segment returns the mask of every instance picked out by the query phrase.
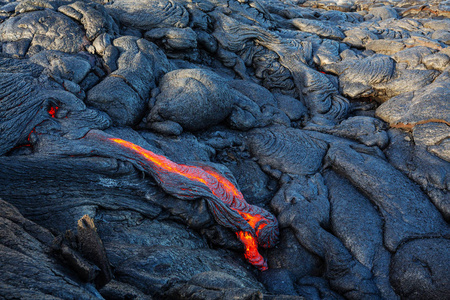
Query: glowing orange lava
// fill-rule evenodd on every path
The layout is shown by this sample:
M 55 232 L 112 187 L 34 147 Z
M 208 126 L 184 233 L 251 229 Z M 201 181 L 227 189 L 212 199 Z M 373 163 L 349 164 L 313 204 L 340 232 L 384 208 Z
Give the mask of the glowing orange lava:
M 51 106 L 48 111 L 48 112 L 52 118 L 55 118 L 55 115 L 57 111 L 60 108 L 57 106 Z
M 155 172 L 176 174 L 200 183 L 207 187 L 210 192 L 221 201 L 230 209 L 238 213 L 240 217 L 239 221 L 248 224 L 240 227 L 248 228 L 245 230 L 237 230 L 236 233 L 240 241 L 244 244 L 245 248 L 244 256 L 249 262 L 257 267 L 262 271 L 267 269 L 267 264 L 264 259 L 258 251 L 258 240 L 263 247 L 269 247 L 272 242 L 271 238 L 263 237 L 270 240 L 261 243 L 259 240 L 261 231 L 269 224 L 275 224 L 274 235 L 276 239 L 278 232 L 277 223 L 275 217 L 264 217 L 262 213 L 271 216 L 268 212 L 260 208 L 256 208 L 246 202 L 242 194 L 230 180 L 211 167 L 207 166 L 190 166 L 176 163 L 161 155 L 156 154 L 137 145 L 127 141 L 117 138 L 110 137 L 109 140 L 121 145 L 135 154 L 145 159 L 147 165 L 150 165 Z M 184 192 L 189 192 L 191 189 L 181 186 L 178 188 Z M 221 224 L 227 223 L 223 220 Z
M 253 265 L 258 266 L 259 270 L 264 271 L 268 269 L 267 263 L 265 262 L 263 257 L 262 257 L 258 251 L 258 246 L 257 242 L 253 236 L 247 232 L 240 231 L 236 233 L 240 241 L 244 244 L 245 248 L 244 257 Z

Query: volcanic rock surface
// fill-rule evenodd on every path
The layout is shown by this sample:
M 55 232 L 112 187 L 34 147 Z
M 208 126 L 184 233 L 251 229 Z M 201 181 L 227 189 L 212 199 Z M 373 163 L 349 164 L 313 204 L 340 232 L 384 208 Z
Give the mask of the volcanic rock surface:
M 21 1 L 0 0 L 0 299 L 448 299 L 450 292 L 450 58 L 450 5 L 448 1 L 282 0 L 60 0 Z M 111 141 L 128 141 L 129 149 Z M 258 262 L 248 254 L 257 248 Z M 263 217 L 255 222 L 250 216 Z

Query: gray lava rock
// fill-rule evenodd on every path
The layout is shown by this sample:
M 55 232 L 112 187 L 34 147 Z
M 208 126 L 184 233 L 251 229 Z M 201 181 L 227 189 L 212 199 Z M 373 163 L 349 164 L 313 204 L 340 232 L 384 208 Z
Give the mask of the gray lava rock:
M 339 84 L 343 94 L 353 98 L 364 97 L 368 97 L 376 95 L 376 91 L 374 90 L 374 86 L 383 82 L 389 81 L 392 77 L 394 73 L 395 65 L 394 61 L 390 57 L 383 55 L 376 55 L 361 59 L 351 59 L 345 60 L 340 63 L 328 65 L 324 69 L 339 76 Z
M 0 85 L 1 89 L 0 96 L 0 152 L 2 155 L 14 147 L 29 142 L 28 138 L 34 127 L 44 121 L 52 118 L 48 111 L 52 107 L 57 106 L 63 108 L 67 111 L 75 111 L 79 112 L 85 110 L 86 106 L 82 101 L 72 94 L 63 90 L 63 87 L 51 81 L 45 74 L 45 69 L 38 65 L 31 63 L 27 60 L 21 61 L 0 57 Z
M 234 299 L 238 298 L 245 299 L 249 299 L 257 297 L 262 297 L 262 293 L 258 289 L 245 288 L 244 284 L 234 277 L 222 272 L 214 271 L 207 271 L 195 275 L 185 284 L 175 285 L 164 294 L 172 298 L 195 299 L 201 300 L 214 299 Z
M 280 243 L 273 248 L 268 255 L 268 264 L 270 269 L 283 269 L 289 271 L 294 282 L 301 278 L 308 275 L 319 276 L 323 273 L 323 262 L 321 258 L 310 252 L 298 242 L 292 230 L 287 228 L 281 230 L 280 235 Z
M 314 60 L 317 65 L 322 66 L 333 63 L 339 62 L 341 59 L 339 55 L 339 43 L 336 41 L 325 39 L 316 50 L 314 53 Z
M 439 76 L 440 72 L 435 70 L 412 70 L 404 69 L 406 70 L 397 69 L 390 81 L 380 83 L 375 86 L 382 100 L 390 99 L 392 97 L 399 95 L 408 95 L 407 92 L 414 92 L 422 88 L 427 88 L 430 83 L 431 83 Z
M 326 75 L 309 67 L 306 62 L 306 57 L 302 54 L 306 51 L 304 45 L 294 40 L 286 40 L 275 42 L 263 42 L 264 46 L 278 54 L 280 58 L 280 63 L 286 67 L 291 72 L 296 89 L 298 93 L 302 98 L 314 120 L 319 123 L 333 123 L 339 121 L 347 115 L 349 106 L 348 100 L 339 95 L 338 88 L 333 80 Z
M 288 126 L 290 123 L 288 117 L 285 112 L 279 109 L 272 93 L 265 88 L 255 83 L 243 80 L 233 80 L 227 84 L 253 101 L 258 106 L 250 105 L 245 105 L 242 100 L 237 101 L 236 105 L 250 112 L 256 120 L 259 126 L 264 126 L 268 124 L 282 124 Z M 231 116 L 232 120 L 235 116 Z
M 56 50 L 68 53 L 76 53 L 82 50 L 86 43 L 83 30 L 78 25 L 78 24 L 63 14 L 50 10 L 41 10 L 17 15 L 0 24 L 0 40 L 3 44 L 3 51 L 8 54 L 21 57 L 26 55 L 30 56 L 44 50 Z M 19 44 L 25 41 L 28 43 L 22 47 Z
M 313 33 L 325 38 L 342 39 L 346 36 L 336 27 L 325 25 L 324 23 L 315 20 L 305 19 L 296 18 L 291 20 L 292 24 L 300 30 L 303 31 Z
M 335 173 L 331 171 L 324 174 L 329 191 L 330 198 L 331 226 L 333 231 L 340 239 L 346 247 L 359 262 L 371 270 L 375 278 L 375 282 L 380 291 L 382 297 L 386 299 L 394 299 L 399 298 L 394 292 L 389 282 L 389 268 L 391 255 L 383 245 L 383 221 L 376 208 L 368 199 L 361 194 L 346 180 Z
M 289 117 L 291 121 L 294 121 L 299 120 L 306 117 L 308 111 L 306 107 L 303 103 L 296 99 L 289 96 L 278 94 L 274 94 L 275 98 L 278 103 L 278 108 L 284 112 Z
M 353 28 L 344 32 L 345 36 L 346 36 L 342 41 L 354 47 L 362 48 L 363 47 L 369 42 L 373 40 L 378 40 L 378 36 L 374 33 L 367 29 L 361 28 Z
M 257 283 L 251 274 L 238 264 L 232 262 L 227 256 L 208 249 L 204 240 L 196 233 L 182 225 L 168 221 L 149 220 L 142 215 L 133 211 L 124 210 L 117 212 L 109 210 L 104 210 L 97 214 L 99 231 L 111 261 L 116 267 L 116 279 L 129 284 L 148 294 L 159 296 L 164 293 L 174 293 L 166 290 L 177 283 L 181 285 L 188 280 L 191 285 L 198 285 L 206 289 L 220 289 L 224 290 L 238 288 L 257 288 L 262 289 L 261 285 Z
M 450 31 L 446 30 L 438 30 L 434 32 L 433 31 L 432 37 L 431 35 L 432 39 L 433 39 L 442 41 L 443 43 L 449 45 L 450 43 Z
M 426 19 L 424 20 L 423 21 L 423 25 L 425 28 L 429 28 L 433 30 L 450 30 L 450 23 L 448 19 Z
M 355 150 L 348 146 L 331 146 L 327 154 L 327 159 L 336 171 L 346 176 L 357 188 L 362 189 L 371 201 L 379 208 L 384 220 L 384 245 L 391 251 L 395 251 L 401 243 L 413 238 L 421 238 L 438 236 L 450 234 L 450 229 L 439 212 L 420 188 L 403 174 L 383 159 Z
M 382 104 L 376 111 L 377 116 L 390 124 L 391 126 L 396 125 L 407 127 L 411 127 L 419 123 L 423 123 L 433 121 L 438 122 L 441 120 L 444 122 L 450 122 L 450 104 L 448 91 L 450 88 L 450 82 L 436 82 L 414 92 L 410 92 L 404 93 L 392 98 L 388 101 Z
M 422 59 L 425 66 L 429 69 L 433 69 L 437 70 L 442 71 L 447 67 L 449 66 L 450 62 L 450 57 L 447 55 L 443 53 L 434 53 L 436 54 L 429 55 Z
M 20 1 L 0 0 L 0 196 L 11 204 L 0 201 L 0 298 L 99 299 L 304 299 L 439 299 L 450 294 L 447 272 L 450 231 L 450 132 L 449 128 L 450 36 L 449 7 L 437 0 L 386 1 L 382 4 L 364 0 L 294 1 L 267 0 L 211 1 L 162 0 L 26 0 Z M 230 210 L 201 181 L 191 180 L 145 159 L 123 145 L 115 147 L 110 138 L 121 138 L 180 164 L 199 166 L 194 172 L 217 170 L 237 185 L 254 210 L 270 218 L 270 225 L 251 223 L 236 205 Z M 260 273 L 244 260 L 251 261 L 234 230 L 254 232 L 258 241 L 274 247 L 260 250 L 270 269 Z M 75 229 L 79 220 L 79 236 L 69 233 L 59 235 L 51 247 L 53 233 Z M 280 224 L 279 244 L 273 245 Z M 15 206 L 28 220 L 23 218 L 11 205 Z
M 105 10 L 104 6 L 98 3 L 92 3 L 81 1 L 77 1 L 67 5 L 59 6 L 58 11 L 76 20 L 82 24 L 86 32 L 86 35 L 89 40 L 92 41 L 98 36 L 103 33 L 108 33 L 113 35 L 119 31 L 118 26 Z
M 212 154 L 213 150 L 209 147 L 198 140 L 196 136 L 190 133 L 184 133 L 174 137 L 169 137 L 145 131 L 139 134 L 150 144 L 155 146 L 155 149 L 159 149 L 170 159 L 178 163 L 189 164 L 195 164 L 199 162 L 208 162 Z M 110 132 L 111 134 L 115 134 L 114 132 Z
M 404 49 L 406 46 L 404 42 L 400 40 L 388 39 L 378 39 L 376 40 L 371 40 L 367 42 L 365 46 L 367 50 L 371 50 L 375 52 L 380 54 L 391 55 L 396 53 Z
M 172 67 L 165 56 L 157 46 L 146 40 L 128 36 L 118 38 L 113 41 L 113 45 L 119 49 L 120 55 L 117 61 L 117 69 L 97 85 L 90 90 L 87 95 L 87 103 L 104 111 L 111 117 L 114 123 L 121 125 L 133 125 L 139 122 L 143 118 L 150 94 L 150 90 L 156 86 L 155 81 Z
M 410 299 L 448 299 L 448 288 L 450 284 L 450 279 L 448 275 L 448 271 L 450 267 L 450 257 L 448 254 L 450 250 L 450 240 L 446 239 L 421 239 L 411 241 L 401 246 L 393 257 L 391 268 L 392 270 L 390 275 L 392 284 L 397 292 L 403 297 Z
M 261 107 L 266 105 L 270 105 L 276 107 L 276 102 L 273 95 L 270 91 L 263 87 L 255 83 L 244 80 L 233 80 L 228 83 L 231 87 L 235 89 L 252 100 Z
M 191 28 L 187 27 L 188 28 L 157 28 L 150 30 L 145 33 L 145 38 L 151 40 L 162 40 L 164 47 L 168 50 L 185 50 L 191 49 L 191 51 L 197 47 L 197 36 L 195 32 Z
M 241 130 L 246 130 L 258 126 L 264 126 L 271 123 L 279 123 L 284 124 L 289 123 L 287 116 L 274 107 L 268 106 L 262 109 L 253 101 L 230 87 L 226 79 L 211 71 L 203 69 L 181 69 L 170 72 L 163 77 L 160 83 L 161 92 L 156 98 L 156 102 L 146 119 L 148 127 L 160 130 L 162 133 L 179 134 L 177 123 L 185 129 L 192 131 L 203 129 L 220 123 L 228 117 L 228 123 L 232 126 Z M 168 124 L 167 121 L 175 123 Z
M 149 295 L 144 294 L 143 292 L 132 286 L 128 284 L 122 283 L 123 282 L 113 280 L 104 287 L 99 290 L 100 294 L 106 299 L 124 299 L 128 297 L 137 300 L 152 300 L 153 298 Z
M 30 58 L 30 61 L 46 68 L 48 73 L 54 78 L 66 79 L 75 83 L 80 84 L 83 80 L 89 73 L 92 69 L 92 63 L 89 59 L 95 59 L 92 57 L 88 57 L 80 55 L 70 55 L 60 51 L 44 50 L 35 55 Z
M 101 110 L 105 111 L 113 120 L 117 125 L 132 125 L 137 123 L 143 116 L 146 104 L 145 99 L 140 98 L 133 88 L 128 85 L 122 78 L 112 76 L 106 78 L 90 90 L 87 97 L 87 104 L 92 105 Z
M 256 287 L 259 285 L 245 269 L 244 267 L 236 264 L 229 258 L 223 257 L 213 250 L 209 249 L 196 249 L 192 250 L 173 246 L 170 247 L 158 246 L 152 247 L 139 247 L 142 248 L 133 250 L 127 255 L 123 253 L 123 260 L 116 266 L 116 275 L 122 281 L 135 286 L 147 294 L 153 294 L 160 295 L 170 283 L 192 278 L 196 274 L 203 272 L 214 271 L 226 272 L 235 277 L 247 280 L 246 287 Z
M 305 177 L 299 177 L 283 185 L 271 201 L 271 206 L 275 211 L 281 227 L 289 227 L 293 230 L 298 241 L 308 250 L 324 259 L 326 267 L 325 275 L 332 287 L 350 299 L 359 299 L 363 296 L 375 298 L 379 297 L 379 291 L 373 280 L 370 270 L 354 259 L 339 239 L 323 228 L 329 227 L 330 205 L 328 201 L 328 192 L 321 175 L 317 173 L 309 178 Z
M 429 47 L 417 46 L 419 47 L 415 47 L 400 51 L 391 56 L 398 63 L 405 63 L 409 66 L 407 67 L 413 68 L 417 66 L 422 63 L 424 58 L 432 54 L 433 53 L 432 49 L 428 48 Z
M 386 154 L 391 164 L 417 183 L 427 194 L 446 220 L 450 222 L 450 199 L 449 195 L 450 179 L 450 165 L 446 163 L 440 158 L 430 153 L 430 148 L 420 144 L 420 138 L 416 145 L 413 141 L 413 137 L 399 129 L 389 129 L 390 145 L 386 150 Z M 431 127 L 431 131 L 421 133 L 422 137 L 426 142 L 425 137 L 430 135 L 435 136 L 439 136 L 439 124 L 435 125 L 431 123 L 424 125 L 423 131 Z M 449 133 L 445 127 L 444 134 Z M 417 130 L 421 132 L 420 126 Z
M 396 19 L 399 17 L 398 14 L 395 9 L 390 6 L 381 6 L 383 7 L 379 7 L 371 8 L 369 11 L 374 17 L 379 18 L 382 20 L 390 19 L 392 18 Z
M 241 192 L 248 203 L 253 204 L 260 205 L 269 201 L 273 195 L 273 192 L 270 188 L 276 184 L 269 178 L 269 176 L 263 172 L 258 164 L 251 160 L 239 160 L 234 163 L 224 163 L 231 171 L 236 179 Z
M 258 163 L 263 166 L 268 166 L 272 169 L 280 171 L 284 173 L 289 173 L 303 175 L 316 173 L 320 167 L 322 159 L 326 153 L 327 145 L 323 142 L 308 135 L 307 131 L 300 130 L 291 128 L 279 127 L 268 128 L 264 130 L 256 129 L 252 131 L 248 137 L 248 143 L 250 151 L 254 156 L 258 158 Z
M 189 21 L 189 14 L 183 6 L 172 0 L 147 0 L 143 1 L 127 0 L 117 0 L 106 6 L 107 11 L 125 25 L 128 26 L 144 30 L 149 30 L 153 28 L 164 27 L 186 27 Z
M 41 156 L 37 158 L 14 158 L 2 157 L 0 162 L 2 166 L 1 181 L 2 187 L 0 192 L 1 196 L 17 206 L 21 212 L 43 226 L 63 232 L 68 229 L 73 229 L 77 221 L 85 214 L 94 215 L 97 205 L 112 208 L 126 207 L 135 199 L 138 203 L 132 204 L 135 210 L 140 212 L 144 215 L 154 217 L 161 212 L 156 196 L 159 192 L 153 189 L 146 183 L 139 188 L 139 174 L 129 165 L 109 159 L 83 159 L 79 160 L 73 159 L 51 159 L 47 156 Z M 21 191 L 24 186 L 29 186 L 34 181 L 38 182 L 33 192 L 26 193 Z M 7 178 L 21 178 L 14 189 Z M 130 186 L 134 185 L 137 189 L 133 191 L 128 189 L 123 191 L 124 184 Z M 22 168 L 27 168 L 28 180 L 22 174 Z M 142 194 L 148 193 L 148 197 L 154 200 L 152 205 Z M 122 181 L 120 176 L 129 177 L 129 180 Z M 65 197 L 61 197 L 60 193 L 63 189 Z M 46 191 L 46 196 L 42 195 L 41 191 Z M 58 178 L 57 182 L 49 178 Z M 103 197 L 98 193 L 103 190 Z M 53 167 L 57 165 L 57 170 Z
M 292 280 L 288 271 L 284 269 L 270 269 L 260 274 L 259 279 L 264 285 L 267 288 L 268 292 L 278 295 L 297 295 L 297 292 L 295 291 L 294 284 Z
M 0 233 L 0 282 L 0 292 L 3 298 L 24 298 L 35 299 L 39 298 L 58 299 L 98 299 L 99 294 L 94 289 L 81 282 L 69 269 L 61 265 L 52 255 L 52 244 L 54 237 L 48 230 L 23 217 L 14 206 L 0 199 L 0 222 L 2 229 Z
M 364 116 L 354 116 L 356 117 L 351 117 L 343 121 L 339 124 L 335 126 L 318 126 L 311 124 L 303 129 L 318 131 L 331 134 L 338 136 L 355 140 L 370 147 L 373 146 L 377 146 L 383 149 L 388 145 L 389 139 L 388 135 L 386 131 L 386 127 L 384 123 L 378 119 Z
M 170 72 L 163 77 L 160 84 L 161 93 L 156 97 L 157 101 L 155 105 L 151 110 L 147 120 L 150 126 L 154 122 L 160 122 L 165 120 L 169 120 L 177 123 L 187 130 L 197 130 L 217 124 L 223 121 L 231 112 L 236 99 L 233 97 L 235 96 L 227 85 L 226 80 L 213 72 L 207 70 L 195 69 L 187 69 L 183 70 L 177 70 Z

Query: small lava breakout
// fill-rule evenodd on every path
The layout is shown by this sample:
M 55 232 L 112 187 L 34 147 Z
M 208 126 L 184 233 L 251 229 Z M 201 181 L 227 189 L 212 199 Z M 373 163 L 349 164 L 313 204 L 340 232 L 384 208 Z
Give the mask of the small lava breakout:
M 245 246 L 244 257 L 261 271 L 267 270 L 267 263 L 258 251 L 258 246 L 269 248 L 277 242 L 279 232 L 277 219 L 271 214 L 262 208 L 248 204 L 241 193 L 227 177 L 213 167 L 204 165 L 198 166 L 190 166 L 176 163 L 161 155 L 156 154 L 137 145 L 121 139 L 90 132 L 91 137 L 99 138 L 103 141 L 109 142 L 115 146 L 120 145 L 121 149 L 120 154 L 135 162 L 145 171 L 151 174 L 162 188 L 168 193 L 180 199 L 190 199 L 205 198 L 216 221 L 220 224 L 235 231 L 238 238 Z

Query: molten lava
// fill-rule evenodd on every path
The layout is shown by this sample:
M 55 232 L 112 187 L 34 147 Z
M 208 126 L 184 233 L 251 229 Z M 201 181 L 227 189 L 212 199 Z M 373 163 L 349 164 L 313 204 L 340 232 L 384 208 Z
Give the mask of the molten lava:
M 49 115 L 53 118 L 55 118 L 55 115 L 57 111 L 60 108 L 57 106 L 51 106 L 48 110 Z
M 230 180 L 217 170 L 210 166 L 190 166 L 176 163 L 161 155 L 156 154 L 135 144 L 118 138 L 101 136 L 102 140 L 110 141 L 123 147 L 122 155 L 136 162 L 153 176 L 165 191 L 181 199 L 190 199 L 202 197 L 206 200 L 216 220 L 220 224 L 236 231 L 237 236 L 245 247 L 245 257 L 249 262 L 263 271 L 267 269 L 267 263 L 258 251 L 258 246 L 269 247 L 275 243 L 278 237 L 278 224 L 276 218 L 264 209 L 247 203 L 242 194 Z

